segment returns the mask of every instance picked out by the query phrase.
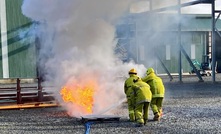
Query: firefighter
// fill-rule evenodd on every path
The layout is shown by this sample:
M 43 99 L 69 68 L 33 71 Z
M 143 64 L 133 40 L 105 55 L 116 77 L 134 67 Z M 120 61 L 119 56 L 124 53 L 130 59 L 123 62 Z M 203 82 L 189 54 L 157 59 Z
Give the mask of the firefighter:
M 134 79 L 134 85 L 132 85 L 132 89 L 134 90 L 135 106 L 135 114 L 136 122 L 139 123 L 135 126 L 140 127 L 142 126 L 146 124 L 148 120 L 149 108 L 152 97 L 152 94 L 150 90 L 150 86 L 146 83 L 141 80 L 141 78 L 137 77 L 139 78 Z
M 134 83 L 133 80 L 134 79 L 138 78 L 136 69 L 132 68 L 133 69 L 129 70 L 128 75 L 129 73 L 129 78 L 127 78 L 124 84 L 124 91 L 126 95 L 127 99 L 128 106 L 129 118 L 130 121 L 135 121 L 134 108 L 134 102 L 133 91 L 131 87 Z
M 153 112 L 154 116 L 153 120 L 155 121 L 159 121 L 162 116 L 163 110 L 162 112 L 162 107 L 165 91 L 165 89 L 162 79 L 156 75 L 153 68 L 148 68 L 146 74 L 146 76 L 142 78 L 142 82 L 143 81 L 150 85 L 150 89 L 152 93 L 152 100 L 150 105 Z

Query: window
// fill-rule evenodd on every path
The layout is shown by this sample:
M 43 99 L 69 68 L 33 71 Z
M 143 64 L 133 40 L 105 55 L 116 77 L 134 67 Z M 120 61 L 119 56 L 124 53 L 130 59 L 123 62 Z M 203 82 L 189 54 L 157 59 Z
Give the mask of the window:
M 166 60 L 170 60 L 171 58 L 171 51 L 170 53 L 171 46 L 170 45 L 166 45 Z
M 193 43 L 191 46 L 191 59 L 195 59 L 195 54 L 196 56 L 195 52 L 196 54 L 195 49 L 195 45 Z

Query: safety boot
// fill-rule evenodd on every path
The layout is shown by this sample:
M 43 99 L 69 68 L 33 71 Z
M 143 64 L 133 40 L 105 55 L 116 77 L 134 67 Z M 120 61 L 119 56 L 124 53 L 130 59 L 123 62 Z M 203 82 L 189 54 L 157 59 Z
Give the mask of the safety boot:
M 153 120 L 156 121 L 160 121 L 160 114 L 158 112 L 154 114 L 154 116 Z
M 131 119 L 129 119 L 129 122 L 135 122 L 135 120 Z
M 148 124 L 147 123 L 147 120 L 144 120 L 144 125 Z
M 135 127 L 143 127 L 144 125 L 144 119 L 138 119 L 137 118 Z
M 138 123 L 134 126 L 137 127 L 143 127 L 145 125 L 141 123 Z

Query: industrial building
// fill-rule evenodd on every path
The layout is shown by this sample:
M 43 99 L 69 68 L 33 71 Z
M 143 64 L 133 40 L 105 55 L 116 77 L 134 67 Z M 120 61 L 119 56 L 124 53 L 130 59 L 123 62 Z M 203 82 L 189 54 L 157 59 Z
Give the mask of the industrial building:
M 123 60 L 127 61 L 133 59 L 137 63 L 141 63 L 147 66 L 149 65 L 155 67 L 155 68 L 159 74 L 164 74 L 166 73 L 161 63 L 162 62 L 169 71 L 171 73 L 178 73 L 178 52 L 179 48 L 178 41 L 178 23 L 177 21 L 179 16 L 176 14 L 153 14 L 143 13 L 141 14 L 135 14 L 125 17 L 123 21 L 118 25 L 117 33 L 119 38 L 119 44 L 128 54 L 124 54 Z M 182 45 L 184 49 L 192 61 L 196 60 L 200 63 L 204 62 L 203 61 L 207 55 L 211 62 L 212 49 L 211 38 L 211 28 L 212 26 L 211 15 L 199 14 L 182 14 L 181 19 L 181 39 Z M 217 72 L 221 72 L 220 63 L 220 59 L 221 60 L 219 55 L 220 51 L 220 40 L 216 34 L 217 38 L 216 43 L 217 50 L 216 54 L 217 62 Z M 184 55 L 182 58 L 182 65 L 183 73 L 188 73 L 191 71 L 191 67 L 185 57 Z M 221 30 L 221 20 L 217 20 L 217 29 Z
M 1 35 L 0 61 L 0 78 L 35 78 L 37 77 L 36 66 L 36 51 L 35 40 L 33 37 L 29 36 L 28 30 L 27 30 L 32 24 L 31 20 L 23 15 L 21 11 L 22 0 L 8 0 L 6 1 L 1 1 Z
M 202 15 L 169 14 L 154 12 L 150 13 L 146 12 L 138 14 L 130 14 L 124 17 L 120 23 L 116 26 L 117 30 L 117 38 L 119 39 L 118 46 L 123 61 L 128 61 L 132 59 L 139 64 L 143 64 L 146 66 L 152 66 L 156 69 L 158 74 L 173 73 L 179 74 L 191 72 L 190 71 L 192 67 L 187 59 L 196 60 L 200 63 L 204 60 L 203 56 L 208 56 L 211 63 L 212 53 L 212 44 L 213 24 L 214 17 L 210 14 Z M 23 15 L 21 10 L 22 0 L 11 1 L 13 0 L 8 0 L 1 3 L 1 29 L 0 68 L 0 78 L 38 78 L 38 66 L 37 62 L 38 54 L 38 46 L 36 42 L 36 38 L 32 36 L 27 29 L 34 28 L 33 21 Z M 221 57 L 219 54 L 221 50 L 221 40 L 218 34 L 216 32 L 215 37 L 215 54 L 216 71 L 221 72 Z M 204 3 L 210 4 L 212 1 L 199 0 L 191 3 L 189 5 Z M 221 31 L 221 23 L 220 19 L 216 19 L 216 30 Z M 184 51 L 180 52 L 180 43 Z M 180 6 L 189 6 L 186 3 Z M 183 52 L 185 56 L 180 56 Z M 180 19 L 182 21 L 176 21 Z

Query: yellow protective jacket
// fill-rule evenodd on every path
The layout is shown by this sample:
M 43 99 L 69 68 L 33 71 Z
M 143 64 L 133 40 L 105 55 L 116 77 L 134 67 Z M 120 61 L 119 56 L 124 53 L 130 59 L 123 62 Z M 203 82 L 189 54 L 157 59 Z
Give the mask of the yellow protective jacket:
M 143 78 L 142 77 L 142 81 L 143 81 L 150 85 L 150 89 L 152 93 L 152 97 L 154 98 L 159 97 L 164 97 L 165 92 L 165 88 L 163 82 L 161 78 L 155 75 L 155 73 L 150 73 L 150 74 L 146 76 Z
M 150 86 L 146 83 L 141 80 L 140 80 L 137 82 L 133 85 L 132 84 L 133 91 L 134 89 L 135 104 L 137 104 L 145 102 L 151 102 L 152 96 L 152 94 L 150 90 Z
M 131 76 L 125 81 L 124 86 L 124 91 L 127 97 L 131 95 L 132 93 L 133 95 L 133 91 L 131 86 L 134 84 L 133 79 L 137 79 L 139 77 L 135 74 L 128 74 Z

